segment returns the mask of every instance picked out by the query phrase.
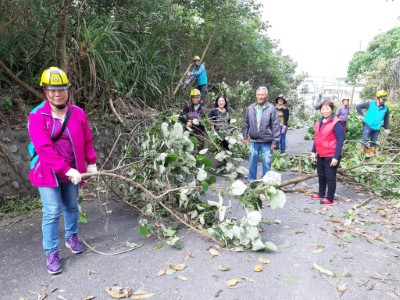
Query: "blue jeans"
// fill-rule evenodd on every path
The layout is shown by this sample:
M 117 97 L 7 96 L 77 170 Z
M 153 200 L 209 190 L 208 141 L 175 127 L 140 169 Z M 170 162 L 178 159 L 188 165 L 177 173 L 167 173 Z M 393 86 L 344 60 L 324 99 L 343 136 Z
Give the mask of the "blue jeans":
M 287 127 L 285 133 L 282 133 L 282 131 L 283 125 L 280 125 L 281 134 L 280 139 L 280 153 L 285 153 L 286 139 L 286 137 Z
M 59 249 L 59 236 L 58 232 L 59 224 L 59 220 L 62 212 L 64 209 L 64 216 L 65 238 L 69 238 L 72 234 L 77 234 L 78 230 L 78 221 L 79 217 L 78 198 L 79 186 L 72 183 L 61 183 L 58 188 L 38 187 L 43 206 L 42 210 L 43 214 L 42 221 L 43 247 L 47 255 L 48 254 Z
M 362 146 L 367 146 L 368 141 L 370 141 L 370 147 L 376 147 L 376 141 L 377 141 L 380 130 L 375 130 L 371 129 L 371 127 L 365 123 L 363 124 L 362 139 Z
M 259 154 L 261 153 L 262 165 L 262 176 L 264 176 L 271 168 L 273 156 L 273 152 L 271 149 L 271 143 L 254 142 L 250 142 L 249 163 L 249 174 L 248 181 L 251 182 L 257 179 L 257 167 L 259 158 Z

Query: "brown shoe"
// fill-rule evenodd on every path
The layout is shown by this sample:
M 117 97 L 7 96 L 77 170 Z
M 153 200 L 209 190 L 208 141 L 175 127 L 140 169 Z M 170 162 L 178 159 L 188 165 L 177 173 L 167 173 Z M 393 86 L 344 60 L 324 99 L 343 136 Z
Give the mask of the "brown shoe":
M 376 147 L 369 147 L 369 154 L 371 155 L 375 155 L 376 153 Z

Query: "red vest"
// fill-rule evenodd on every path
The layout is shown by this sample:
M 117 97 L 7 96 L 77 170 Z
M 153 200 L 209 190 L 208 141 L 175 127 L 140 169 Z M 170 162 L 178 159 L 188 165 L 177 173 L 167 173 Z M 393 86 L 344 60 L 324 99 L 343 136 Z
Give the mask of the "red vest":
M 316 149 L 316 153 L 321 157 L 333 157 L 335 153 L 337 141 L 334 132 L 334 126 L 340 121 L 336 116 L 325 123 L 322 123 L 320 127 L 320 119 L 317 120 L 314 127 L 314 134 L 315 138 L 314 143 Z

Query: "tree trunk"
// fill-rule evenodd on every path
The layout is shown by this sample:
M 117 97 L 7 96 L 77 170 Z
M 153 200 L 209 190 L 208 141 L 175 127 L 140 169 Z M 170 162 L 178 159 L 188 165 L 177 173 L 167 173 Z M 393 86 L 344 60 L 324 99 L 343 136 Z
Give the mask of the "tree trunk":
M 60 45 L 59 50 L 60 59 L 59 63 L 61 64 L 61 68 L 67 75 L 68 73 L 68 69 L 69 69 L 68 65 L 67 48 L 66 38 L 67 40 L 67 30 L 68 12 L 71 2 L 70 0 L 63 0 L 63 5 L 60 12 L 61 17 L 60 21 L 59 34 L 59 42 L 58 44 Z

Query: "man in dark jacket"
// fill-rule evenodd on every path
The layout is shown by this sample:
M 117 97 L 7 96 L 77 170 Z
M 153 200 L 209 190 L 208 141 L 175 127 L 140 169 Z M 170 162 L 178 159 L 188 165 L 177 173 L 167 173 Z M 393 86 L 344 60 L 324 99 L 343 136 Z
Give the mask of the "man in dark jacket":
M 267 102 L 268 90 L 265 86 L 257 88 L 256 95 L 257 102 L 252 104 L 247 108 L 243 124 L 243 133 L 244 143 L 247 144 L 250 137 L 249 168 L 249 174 L 248 181 L 251 182 L 256 180 L 258 159 L 260 152 L 262 159 L 262 176 L 264 176 L 271 168 L 273 156 L 273 150 L 278 149 L 280 140 L 280 124 L 277 112 L 275 108 L 272 104 Z

